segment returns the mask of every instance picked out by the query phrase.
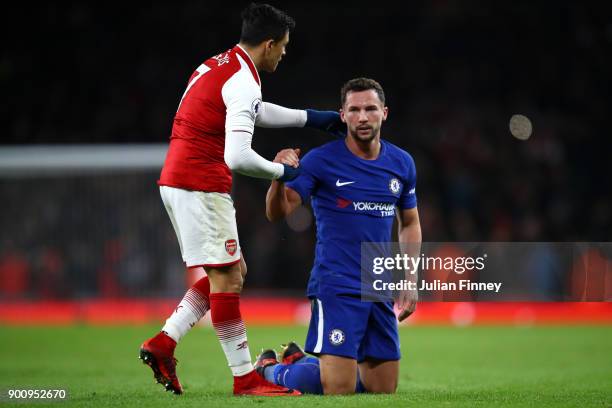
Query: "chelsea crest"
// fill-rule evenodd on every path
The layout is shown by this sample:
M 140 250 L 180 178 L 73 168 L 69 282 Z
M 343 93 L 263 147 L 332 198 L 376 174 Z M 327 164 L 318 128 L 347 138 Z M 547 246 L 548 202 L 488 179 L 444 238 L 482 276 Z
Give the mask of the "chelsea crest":
M 389 182 L 389 187 L 390 191 L 394 194 L 398 194 L 399 193 L 401 188 L 401 184 L 399 180 L 396 178 L 392 178 Z

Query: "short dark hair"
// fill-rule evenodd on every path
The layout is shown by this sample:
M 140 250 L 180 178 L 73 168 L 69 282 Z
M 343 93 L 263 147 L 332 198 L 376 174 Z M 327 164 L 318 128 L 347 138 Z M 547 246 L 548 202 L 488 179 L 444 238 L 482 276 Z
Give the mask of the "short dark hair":
M 240 41 L 246 44 L 253 46 L 258 45 L 264 41 L 271 39 L 275 41 L 279 41 L 284 37 L 286 33 L 292 31 L 295 26 L 295 21 L 283 11 L 279 10 L 268 4 L 260 4 L 252 3 L 242 11 L 242 27 Z
M 350 80 L 343 85 L 341 89 L 341 106 L 345 105 L 347 94 L 350 92 L 359 92 L 369 90 L 375 90 L 377 94 L 383 105 L 385 104 L 385 96 L 384 91 L 381 85 L 376 81 L 372 79 L 368 78 L 361 77 L 359 78 L 355 78 Z

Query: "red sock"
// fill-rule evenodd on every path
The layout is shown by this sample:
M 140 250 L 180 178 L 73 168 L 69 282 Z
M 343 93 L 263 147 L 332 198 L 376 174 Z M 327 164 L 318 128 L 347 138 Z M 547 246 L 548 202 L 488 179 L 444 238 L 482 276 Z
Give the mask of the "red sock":
M 194 307 L 200 309 L 202 312 L 202 318 L 210 308 L 210 302 L 209 298 L 210 292 L 210 285 L 209 278 L 206 276 L 196 282 L 191 288 L 198 293 L 192 293 L 190 297 L 190 303 L 192 303 Z M 186 298 L 190 291 L 188 290 Z
M 230 367 L 234 376 L 240 376 L 248 373 L 253 370 L 249 348 L 246 333 L 246 329 L 240 313 L 240 295 L 236 293 L 210 293 L 211 319 L 216 332 Z
M 205 276 L 199 280 L 191 287 L 198 290 L 202 295 L 206 296 L 207 299 L 210 294 L 210 284 L 208 276 Z

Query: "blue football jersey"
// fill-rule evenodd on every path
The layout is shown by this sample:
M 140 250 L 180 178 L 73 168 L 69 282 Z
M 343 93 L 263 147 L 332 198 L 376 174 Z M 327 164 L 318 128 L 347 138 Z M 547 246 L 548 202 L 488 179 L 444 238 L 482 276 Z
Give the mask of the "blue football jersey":
M 337 140 L 314 149 L 304 156 L 300 163 L 302 169 L 301 176 L 286 185 L 297 192 L 306 204 L 310 198 L 316 221 L 317 237 L 314 263 L 307 290 L 308 296 L 316 296 L 322 293 L 337 292 L 353 294 L 360 294 L 360 270 L 361 242 L 387 242 L 392 240 L 391 235 L 396 208 L 407 209 L 416 207 L 416 171 L 413 159 L 407 152 L 388 142 L 381 140 L 381 152 L 376 160 L 365 160 L 353 154 L 348 148 L 344 140 Z

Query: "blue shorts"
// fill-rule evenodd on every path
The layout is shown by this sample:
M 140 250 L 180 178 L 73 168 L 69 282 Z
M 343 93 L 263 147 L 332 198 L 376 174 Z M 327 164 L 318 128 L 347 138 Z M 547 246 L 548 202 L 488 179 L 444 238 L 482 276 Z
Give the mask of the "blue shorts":
M 397 320 L 391 302 L 363 302 L 359 295 L 341 294 L 333 294 L 311 297 L 312 307 L 312 312 L 305 348 L 308 353 L 316 355 L 326 354 L 347 357 L 361 362 L 368 358 L 387 361 L 401 359 Z

